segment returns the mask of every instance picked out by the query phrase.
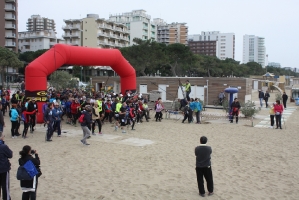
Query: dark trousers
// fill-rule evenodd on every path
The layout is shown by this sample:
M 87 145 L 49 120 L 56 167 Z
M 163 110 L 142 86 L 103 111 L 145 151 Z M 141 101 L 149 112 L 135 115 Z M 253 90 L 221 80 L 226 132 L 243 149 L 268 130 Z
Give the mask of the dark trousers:
M 23 129 L 22 137 L 26 137 L 28 131 L 29 123 L 28 122 L 24 122 L 24 131 Z
M 61 135 L 61 121 L 55 121 L 53 129 L 55 130 L 53 131 L 57 130 L 58 135 Z
M 204 177 L 207 183 L 207 188 L 210 193 L 213 193 L 213 178 L 211 166 L 210 167 L 206 167 L 202 168 L 196 167 L 197 180 L 199 192 L 201 194 L 205 194 L 204 183 L 204 181 L 203 179 Z
M 0 173 L 0 188 L 1 186 L 0 191 L 1 189 L 2 191 L 2 196 L 3 200 L 8 200 L 12 199 L 10 197 L 10 183 L 9 172 L 3 172 L 5 173 Z M 0 192 L 1 195 L 1 191 Z
M 147 122 L 149 117 L 148 114 L 149 113 L 148 110 L 147 111 L 145 110 L 142 111 L 141 119 L 142 119 L 144 115 Z
M 38 183 L 36 183 L 36 185 L 35 192 L 23 192 L 22 195 L 22 200 L 36 200 L 36 192 Z
M 159 121 L 157 120 L 161 121 L 162 116 L 162 112 L 156 112 L 156 121 Z
M 30 115 L 30 126 L 32 132 L 34 128 L 36 123 L 36 115 L 34 114 L 32 115 Z
M 17 136 L 18 128 L 17 130 L 18 126 L 18 121 L 11 121 L 12 124 L 11 129 L 11 133 L 12 137 Z
M 269 98 L 265 99 L 266 109 L 268 106 L 268 99 Z
M 286 102 L 288 101 L 284 100 L 283 101 L 284 108 L 286 108 Z
M 132 118 L 130 119 L 132 123 L 131 127 L 133 131 L 135 124 L 135 120 L 136 119 Z
M 232 112 L 231 121 L 232 122 L 233 122 L 234 116 L 235 114 L 236 116 L 236 122 L 238 122 L 238 116 L 239 112 L 238 111 L 236 112 Z
M 112 120 L 112 116 L 111 113 L 113 112 L 105 112 L 105 114 L 103 120 L 103 121 L 107 119 L 107 121 L 108 119 L 111 124 Z
M 102 126 L 100 119 L 97 119 L 93 121 L 92 126 L 92 133 L 94 133 L 95 129 L 95 123 L 99 124 L 98 125 L 99 134 L 101 132 Z
M 54 126 L 54 122 L 49 122 L 48 125 L 47 129 L 48 127 L 47 132 L 47 140 L 50 140 L 52 136 L 54 131 L 53 126 Z
M 78 114 L 77 113 L 75 114 L 72 113 L 72 121 L 75 126 L 76 124 L 76 122 L 78 118 Z
M 200 123 L 200 111 L 196 111 L 198 112 L 195 112 L 196 118 L 196 122 L 199 123 Z
M 190 101 L 190 96 L 189 96 L 191 92 L 190 91 L 186 91 L 186 95 L 187 101 Z
M 281 125 L 281 115 L 275 115 L 276 125 L 277 128 L 282 128 Z
M 270 115 L 271 126 L 274 126 L 274 118 L 275 116 L 274 115 Z

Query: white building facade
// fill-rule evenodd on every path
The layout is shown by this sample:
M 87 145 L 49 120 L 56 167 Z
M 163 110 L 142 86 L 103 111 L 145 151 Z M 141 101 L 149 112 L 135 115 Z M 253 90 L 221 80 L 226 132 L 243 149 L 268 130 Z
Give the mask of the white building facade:
M 155 24 L 151 22 L 151 16 L 146 14 L 146 10 L 133 10 L 132 12 L 128 12 L 120 14 L 111 15 L 109 16 L 109 20 L 117 23 L 121 23 L 127 26 L 129 31 L 130 45 L 133 45 L 133 39 L 135 38 L 139 38 L 143 40 L 147 40 L 151 39 L 156 40 L 157 38 L 156 31 L 157 33 L 157 28 Z
M 201 34 L 190 35 L 188 36 L 188 40 L 193 41 L 217 41 L 216 44 L 216 55 L 219 59 L 224 60 L 227 58 L 235 59 L 235 34 L 233 33 L 221 33 L 218 31 L 202 31 Z
M 56 37 L 56 33 L 52 30 L 44 30 L 42 31 L 37 31 L 19 32 L 18 35 L 18 45 L 21 52 L 31 51 L 35 51 L 43 49 L 49 49 L 58 42 L 57 38 Z
M 65 31 L 62 37 L 65 39 L 65 44 L 76 46 L 96 47 L 105 48 L 120 48 L 129 46 L 129 30 L 124 24 L 120 23 L 116 23 L 109 20 L 102 19 L 96 14 L 88 14 L 86 18 L 80 19 L 74 19 L 64 20 L 66 25 L 61 28 Z
M 265 38 L 253 35 L 244 35 L 243 38 L 243 60 L 242 62 L 246 64 L 246 63 L 251 62 L 255 62 L 259 63 L 262 67 L 265 67 L 266 47 L 265 49 Z

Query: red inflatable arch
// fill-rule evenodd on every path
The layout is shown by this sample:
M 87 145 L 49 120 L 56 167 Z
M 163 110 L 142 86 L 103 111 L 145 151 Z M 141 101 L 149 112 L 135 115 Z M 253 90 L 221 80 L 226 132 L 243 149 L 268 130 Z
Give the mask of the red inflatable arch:
M 136 74 L 135 70 L 129 63 L 121 54 L 119 50 L 115 49 L 105 49 L 71 46 L 61 44 L 57 44 L 49 50 L 28 65 L 25 70 L 25 80 L 26 82 L 25 87 L 26 91 L 25 93 L 26 97 L 36 97 L 37 103 L 38 103 L 39 113 L 43 113 L 42 112 L 42 107 L 43 103 L 46 99 L 47 81 L 47 76 L 65 64 L 73 65 L 92 66 L 96 66 L 100 65 L 105 66 L 109 66 L 120 76 L 121 88 L 121 92 L 124 93 L 129 90 L 135 93 L 136 89 Z M 43 118 L 42 114 L 39 114 L 37 118 L 39 123 L 43 123 Z

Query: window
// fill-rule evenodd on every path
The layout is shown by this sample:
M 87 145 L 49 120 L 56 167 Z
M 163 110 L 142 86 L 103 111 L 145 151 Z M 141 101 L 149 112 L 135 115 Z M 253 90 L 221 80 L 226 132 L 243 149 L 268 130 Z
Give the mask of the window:
M 225 39 L 221 39 L 221 41 L 227 41 Z

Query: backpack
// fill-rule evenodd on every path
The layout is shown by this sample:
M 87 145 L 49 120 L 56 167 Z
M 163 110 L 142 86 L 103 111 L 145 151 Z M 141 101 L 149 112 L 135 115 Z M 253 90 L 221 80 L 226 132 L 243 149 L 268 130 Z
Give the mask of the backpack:
M 84 114 L 81 114 L 80 118 L 79 116 L 79 122 L 82 123 L 84 122 Z
M 11 115 L 12 109 L 10 109 L 9 113 L 9 117 L 11 117 Z

